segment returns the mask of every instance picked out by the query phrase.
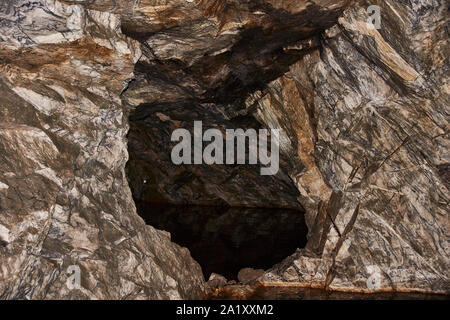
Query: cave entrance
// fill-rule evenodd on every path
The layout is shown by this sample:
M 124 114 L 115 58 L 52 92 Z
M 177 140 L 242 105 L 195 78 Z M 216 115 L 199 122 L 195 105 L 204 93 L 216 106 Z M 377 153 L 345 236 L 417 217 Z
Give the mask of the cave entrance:
M 182 205 L 166 205 L 136 201 L 138 212 L 148 224 L 158 229 L 162 229 L 171 233 L 172 241 L 189 249 L 193 258 L 201 265 L 203 273 L 207 280 L 212 272 L 223 275 L 229 280 L 237 280 L 237 275 L 240 269 L 248 267 L 266 270 L 295 252 L 297 248 L 305 247 L 307 230 L 304 220 L 304 216 L 301 211 L 290 209 L 256 208 L 222 207 Z
M 198 103 L 178 103 L 156 103 L 142 104 L 132 111 L 129 118 L 130 128 L 128 135 L 129 160 L 126 167 L 127 177 L 139 215 L 150 225 L 156 228 L 170 232 L 172 241 L 189 249 L 193 258 L 200 264 L 207 280 L 212 272 L 223 275 L 229 280 L 236 280 L 239 270 L 243 268 L 262 269 L 266 270 L 306 245 L 307 229 L 304 218 L 304 210 L 298 201 L 299 192 L 289 175 L 293 170 L 294 157 L 280 152 L 279 157 L 279 171 L 273 175 L 261 175 L 261 165 L 243 164 L 224 165 L 192 164 L 174 164 L 171 158 L 171 151 L 178 142 L 171 140 L 172 133 L 180 127 L 194 133 L 194 120 L 202 120 L 206 130 L 213 127 L 223 132 L 229 129 L 265 129 L 252 115 L 232 114 L 225 117 L 227 110 L 226 106 L 216 105 L 212 108 Z

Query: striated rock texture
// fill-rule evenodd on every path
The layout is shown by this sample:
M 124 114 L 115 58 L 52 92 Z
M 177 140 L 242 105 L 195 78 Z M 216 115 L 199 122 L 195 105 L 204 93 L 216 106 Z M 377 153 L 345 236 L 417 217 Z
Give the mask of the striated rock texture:
M 281 285 L 291 284 L 354 291 L 450 291 L 449 204 L 449 87 L 448 6 L 446 0 L 384 1 L 294 0 L 145 0 L 137 1 L 115 0 L 16 0 L 0 2 L 0 298 L 186 298 L 198 296 L 205 286 L 201 270 L 188 251 L 172 243 L 168 234 L 145 225 L 137 214 L 124 171 L 128 157 L 126 135 L 130 124 L 128 173 L 134 197 L 146 200 L 177 203 L 293 207 L 305 211 L 309 230 L 307 246 L 266 272 L 260 280 Z M 280 175 L 262 179 L 254 167 L 174 167 L 170 162 L 170 131 L 192 124 L 194 120 L 204 120 L 209 127 L 282 128 Z M 69 290 L 67 268 L 73 264 L 81 268 L 81 289 Z M 368 22 L 367 7 L 377 4 L 381 9 L 381 29 L 374 29 Z
M 248 207 L 289 208 L 303 210 L 297 199 L 300 194 L 287 173 L 287 168 L 296 164 L 288 162 L 287 157 L 281 157 L 280 169 L 276 175 L 261 176 L 260 171 L 263 166 L 246 164 L 222 165 L 210 165 L 206 164 L 192 165 L 188 164 L 176 165 L 171 161 L 171 152 L 176 143 L 171 141 L 172 132 L 178 128 L 186 128 L 194 138 L 193 130 L 194 120 L 201 120 L 203 131 L 212 128 L 219 129 L 225 138 L 227 129 L 251 128 L 257 130 L 262 126 L 253 117 L 236 115 L 224 118 L 223 114 L 230 111 L 219 105 L 212 104 L 204 105 L 179 102 L 181 103 L 147 104 L 140 105 L 130 116 L 130 130 L 128 136 L 128 143 L 130 158 L 126 170 L 134 198 L 148 202 L 157 203 Z M 233 111 L 232 106 L 227 106 Z M 209 143 L 205 142 L 204 147 Z
M 358 1 L 345 11 L 336 25 L 323 33 L 320 49 L 308 53 L 283 76 L 271 83 L 258 101 L 258 113 L 264 122 L 294 130 L 300 142 L 296 149 L 307 170 L 295 176 L 305 207 L 309 208 L 307 219 L 310 229 L 308 246 L 271 270 L 263 277 L 263 281 L 298 283 L 344 290 L 381 290 L 450 292 L 449 203 L 449 83 L 448 10 L 446 1 L 389 1 Z M 380 5 L 382 14 L 381 29 L 377 30 L 368 26 L 366 8 L 372 4 Z
M 149 299 L 178 299 L 198 296 L 202 292 L 204 280 L 199 266 L 190 256 L 188 250 L 172 243 L 168 234 L 146 225 L 136 212 L 124 172 L 127 155 L 126 135 L 128 127 L 119 96 L 128 79 L 133 77 L 134 63 L 140 54 L 139 46 L 120 32 L 120 18 L 114 14 L 87 9 L 79 5 L 70 6 L 57 1 L 2 1 L 0 9 L 0 66 L 1 70 L 0 89 L 0 298 L 5 299 Z M 65 282 L 73 284 L 67 269 L 74 264 L 80 269 L 81 287 L 73 291 Z
M 127 170 L 134 197 L 145 201 L 160 202 L 261 207 L 283 207 L 303 209 L 297 199 L 300 194 L 288 175 L 287 171 L 301 171 L 304 164 L 300 161 L 286 161 L 290 157 L 297 158 L 296 152 L 285 149 L 282 156 L 279 174 L 272 176 L 260 176 L 259 166 L 201 165 L 175 166 L 170 159 L 171 149 L 175 144 L 170 141 L 171 134 L 177 127 L 192 130 L 194 121 L 203 121 L 204 130 L 211 128 L 220 129 L 225 136 L 225 129 L 258 129 L 261 125 L 245 105 L 250 93 L 265 87 L 267 83 L 286 73 L 291 65 L 318 43 L 318 33 L 336 22 L 347 1 L 217 1 L 199 1 L 188 4 L 184 1 L 174 1 L 149 10 L 145 1 L 139 3 L 138 10 L 154 23 L 138 27 L 125 21 L 122 27 L 123 32 L 141 42 L 143 54 L 136 65 L 134 78 L 123 94 L 122 98 L 126 106 L 131 109 L 129 141 L 130 160 Z M 290 138 L 283 134 L 281 138 L 285 143 L 291 144 Z M 170 20 L 160 20 L 170 13 Z

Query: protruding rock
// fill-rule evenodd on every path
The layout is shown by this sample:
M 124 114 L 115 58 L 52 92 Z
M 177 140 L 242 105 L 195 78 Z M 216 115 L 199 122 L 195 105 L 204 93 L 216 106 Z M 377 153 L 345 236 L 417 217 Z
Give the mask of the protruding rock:
M 254 281 L 263 275 L 265 271 L 262 269 L 244 268 L 239 271 L 238 275 L 238 279 L 240 283 L 246 284 L 250 283 Z
M 212 273 L 209 278 L 207 282 L 206 281 L 206 286 L 211 289 L 213 289 L 225 286 L 227 283 L 227 279 L 223 276 L 219 274 L 213 273 Z

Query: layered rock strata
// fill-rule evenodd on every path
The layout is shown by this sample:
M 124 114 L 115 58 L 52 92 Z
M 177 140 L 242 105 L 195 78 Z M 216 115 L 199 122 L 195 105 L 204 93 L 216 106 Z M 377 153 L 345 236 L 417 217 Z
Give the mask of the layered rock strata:
M 191 258 L 188 251 L 171 242 L 168 234 L 145 225 L 136 212 L 132 195 L 158 201 L 206 204 L 294 207 L 305 212 L 309 231 L 307 246 L 266 272 L 259 280 L 272 284 L 308 286 L 351 291 L 400 291 L 449 292 L 449 157 L 448 4 L 443 0 L 393 1 L 286 0 L 228 1 L 143 0 L 139 1 L 110 0 L 16 0 L 0 2 L 0 298 L 69 298 L 171 299 L 196 297 L 203 291 L 204 281 L 199 265 Z M 252 167 L 212 167 L 208 168 L 174 167 L 169 160 L 171 130 L 202 119 L 211 127 L 282 128 L 280 151 L 282 159 L 279 175 L 263 180 Z M 81 273 L 81 286 L 73 291 L 67 284 L 70 266 L 77 266 Z M 380 8 L 381 28 L 374 28 L 367 9 L 373 4 Z M 127 168 L 131 191 L 124 172 L 129 150 L 131 160 Z M 130 125 L 129 148 L 126 137 Z

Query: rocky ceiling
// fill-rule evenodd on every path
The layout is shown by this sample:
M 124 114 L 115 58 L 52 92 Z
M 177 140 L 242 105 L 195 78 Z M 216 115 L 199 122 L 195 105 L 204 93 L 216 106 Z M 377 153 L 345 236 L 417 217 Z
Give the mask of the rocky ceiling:
M 201 1 L 197 3 L 168 6 L 152 14 L 139 26 L 134 23 L 134 16 L 128 16 L 122 26 L 122 32 L 141 43 L 142 55 L 135 67 L 135 76 L 121 95 L 123 103 L 130 111 L 130 131 L 128 135 L 130 159 L 126 167 L 133 195 L 137 199 L 152 202 L 184 203 L 210 205 L 302 208 L 297 199 L 299 194 L 289 174 L 294 175 L 303 171 L 304 167 L 296 152 L 297 138 L 291 129 L 282 136 L 282 154 L 281 169 L 276 176 L 261 176 L 257 166 L 205 165 L 174 165 L 171 160 L 171 149 L 175 145 L 170 140 L 172 132 L 178 128 L 192 129 L 194 121 L 202 121 L 205 128 L 219 128 L 224 134 L 226 129 L 258 129 L 267 124 L 257 121 L 257 102 L 248 95 L 256 91 L 265 89 L 268 83 L 288 72 L 290 66 L 320 45 L 320 32 L 334 24 L 348 1 L 334 1 L 332 6 L 322 6 L 313 2 L 291 1 L 274 2 L 266 1 Z M 149 5 L 141 1 L 141 7 Z
M 298 207 L 305 211 L 309 232 L 307 246 L 264 273 L 261 283 L 298 285 L 359 292 L 394 291 L 449 293 L 449 260 L 449 119 L 448 6 L 445 0 L 353 0 L 260 0 L 254 1 L 214 0 L 114 0 L 12 0 L 0 2 L 0 298 L 140 298 L 169 299 L 198 297 L 204 290 L 204 279 L 199 265 L 191 258 L 188 250 L 171 242 L 170 235 L 145 224 L 137 214 L 125 172 L 126 164 L 134 196 L 154 201 L 261 206 Z M 171 166 L 164 148 L 174 127 L 188 127 L 195 120 L 203 120 L 213 127 L 282 128 L 280 173 L 275 176 L 262 179 L 252 167 L 216 167 L 212 170 Z M 377 5 L 381 10 L 381 29 L 368 26 L 368 6 Z M 81 287 L 74 289 L 67 285 L 70 266 L 77 266 L 81 273 Z

